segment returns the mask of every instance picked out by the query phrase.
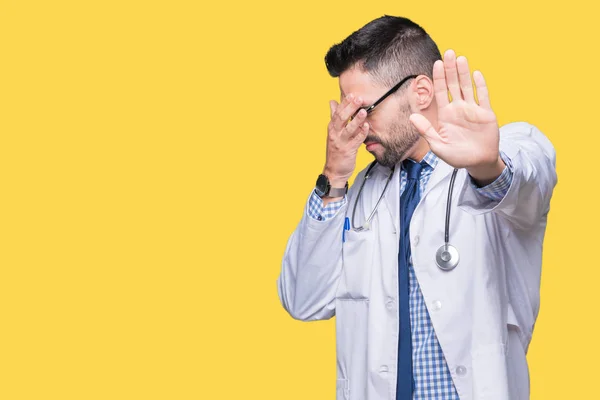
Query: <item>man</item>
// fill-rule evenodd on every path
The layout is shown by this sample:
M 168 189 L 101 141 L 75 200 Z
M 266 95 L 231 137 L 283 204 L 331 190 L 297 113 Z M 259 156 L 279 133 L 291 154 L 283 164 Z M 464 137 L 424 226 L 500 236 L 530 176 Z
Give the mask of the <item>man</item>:
M 374 20 L 330 49 L 325 59 L 330 75 L 340 78 L 341 102 L 332 101 L 324 170 L 309 198 L 303 217 L 287 243 L 277 290 L 284 308 L 297 320 L 324 320 L 336 315 L 337 349 L 337 398 L 366 400 L 451 399 L 529 399 L 529 377 L 526 355 L 538 313 L 542 247 L 551 196 L 556 183 L 555 152 L 547 138 L 533 124 L 512 123 L 499 128 L 482 73 L 474 72 L 475 93 L 467 60 L 450 50 L 442 57 L 435 43 L 423 29 L 408 19 L 387 16 Z M 346 185 L 355 168 L 357 152 L 363 142 L 377 162 L 361 171 L 349 191 Z

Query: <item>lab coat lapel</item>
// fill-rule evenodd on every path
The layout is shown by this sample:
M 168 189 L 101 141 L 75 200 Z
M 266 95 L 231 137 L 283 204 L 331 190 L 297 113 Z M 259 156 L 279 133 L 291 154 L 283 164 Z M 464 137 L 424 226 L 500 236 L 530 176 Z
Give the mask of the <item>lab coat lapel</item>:
M 395 230 L 395 232 L 399 232 L 399 210 L 400 192 L 400 182 L 401 164 L 397 164 L 394 171 L 394 174 L 389 184 L 388 190 L 385 196 L 386 205 L 391 215 L 391 216 Z M 385 171 L 381 173 L 387 178 L 391 170 L 388 168 L 382 168 L 382 172 L 384 169 Z M 381 188 L 385 187 L 385 179 Z
M 401 163 L 397 163 L 394 174 L 384 198 L 387 207 L 390 213 L 396 232 L 399 232 L 400 182 Z M 434 187 L 443 182 L 450 176 L 453 168 L 442 160 L 438 158 L 438 162 L 421 197 L 424 198 Z M 376 180 L 377 184 L 373 186 L 377 189 L 372 192 L 372 204 L 376 204 L 379 195 L 383 192 L 390 169 L 382 166 L 378 164 L 373 172 L 373 179 L 376 175 Z
M 424 193 L 422 193 L 421 198 L 423 198 L 434 188 L 439 184 L 445 181 L 447 177 L 449 177 L 454 168 L 442 160 L 443 159 L 438 158 L 438 162 L 425 188 Z

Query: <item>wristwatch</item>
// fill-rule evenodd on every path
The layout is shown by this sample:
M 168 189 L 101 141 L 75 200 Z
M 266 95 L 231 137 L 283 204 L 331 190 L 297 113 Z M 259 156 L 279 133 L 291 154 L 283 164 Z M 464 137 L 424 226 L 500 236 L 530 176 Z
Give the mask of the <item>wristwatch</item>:
M 319 197 L 333 197 L 331 198 L 339 197 L 343 197 L 347 193 L 348 189 L 348 182 L 346 182 L 345 187 L 341 188 L 335 188 L 331 187 L 331 185 L 327 176 L 323 174 L 320 174 L 317 180 L 315 190 Z

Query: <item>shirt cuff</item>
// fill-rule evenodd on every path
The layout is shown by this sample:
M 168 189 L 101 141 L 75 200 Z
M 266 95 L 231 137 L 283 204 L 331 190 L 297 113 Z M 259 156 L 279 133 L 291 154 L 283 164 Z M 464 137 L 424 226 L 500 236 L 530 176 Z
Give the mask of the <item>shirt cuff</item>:
M 333 217 L 337 212 L 346 202 L 346 195 L 340 200 L 333 202 L 328 203 L 324 208 L 323 204 L 323 200 L 318 196 L 314 190 L 313 191 L 309 201 L 308 214 L 311 218 L 320 221 L 324 221 Z
M 510 158 L 500 150 L 500 156 L 505 163 L 505 167 L 500 176 L 493 182 L 483 187 L 478 187 L 472 178 L 471 180 L 471 184 L 480 195 L 495 201 L 501 201 L 508 191 L 512 182 L 513 174 L 513 167 Z

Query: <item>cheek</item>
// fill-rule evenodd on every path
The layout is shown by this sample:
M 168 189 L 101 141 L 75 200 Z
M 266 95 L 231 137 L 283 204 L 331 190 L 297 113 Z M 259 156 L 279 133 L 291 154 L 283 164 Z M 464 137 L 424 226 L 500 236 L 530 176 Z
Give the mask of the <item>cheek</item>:
M 385 125 L 385 119 L 378 115 L 379 116 L 368 117 L 367 120 L 372 130 L 376 130 L 381 131 L 382 129 Z
M 369 120 L 368 121 L 370 128 L 370 133 L 378 137 L 379 138 L 385 139 L 387 137 L 387 133 L 389 129 L 389 122 L 378 118 L 377 119 Z

